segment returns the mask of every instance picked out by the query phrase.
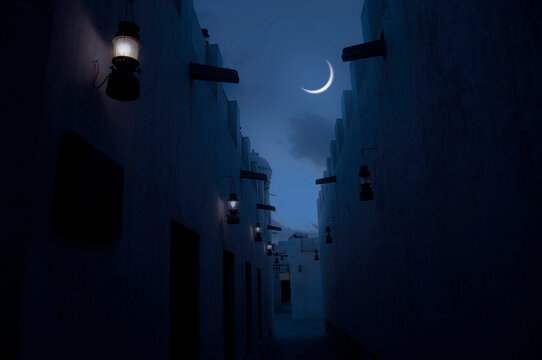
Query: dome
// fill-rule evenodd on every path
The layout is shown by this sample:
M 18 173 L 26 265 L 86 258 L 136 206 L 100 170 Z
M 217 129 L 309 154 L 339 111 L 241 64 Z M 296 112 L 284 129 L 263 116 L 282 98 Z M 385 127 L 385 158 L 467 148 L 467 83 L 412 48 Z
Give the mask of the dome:
M 266 175 L 268 179 L 268 181 L 271 181 L 272 174 L 272 170 L 270 165 L 268 161 L 262 157 L 257 153 L 253 150 L 252 151 L 251 155 L 250 153 L 251 170 L 255 172 L 262 173 Z

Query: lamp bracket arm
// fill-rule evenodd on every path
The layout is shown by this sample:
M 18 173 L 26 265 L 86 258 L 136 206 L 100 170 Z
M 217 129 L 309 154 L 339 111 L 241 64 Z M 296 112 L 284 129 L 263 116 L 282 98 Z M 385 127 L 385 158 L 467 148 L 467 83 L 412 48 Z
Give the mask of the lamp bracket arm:
M 94 85 L 95 89 L 98 89 L 102 87 L 110 76 L 112 74 L 108 74 L 100 84 L 97 84 L 97 82 L 99 74 L 100 66 L 99 61 L 98 59 L 94 59 L 93 62 L 95 66 L 95 70 Z
M 364 151 L 371 150 L 377 150 L 377 147 L 365 147 L 367 148 L 362 148 L 361 151 L 361 157 L 363 161 L 363 155 Z

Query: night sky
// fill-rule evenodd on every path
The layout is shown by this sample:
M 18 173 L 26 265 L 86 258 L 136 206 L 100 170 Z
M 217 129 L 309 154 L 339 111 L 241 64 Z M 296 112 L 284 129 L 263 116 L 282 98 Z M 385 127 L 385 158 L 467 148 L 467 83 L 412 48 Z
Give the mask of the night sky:
M 341 98 L 343 90 L 351 89 L 348 64 L 341 61 L 342 48 L 362 42 L 362 33 L 360 19 L 363 0 L 275 0 L 271 1 L 249 0 L 194 0 L 194 5 L 202 28 L 209 29 L 209 42 L 219 44 L 224 58 L 223 66 L 239 71 L 240 85 L 223 84 L 229 99 L 238 101 L 241 112 L 242 134 L 250 137 L 253 148 L 269 161 L 273 169 L 271 204 L 278 208 L 273 217 L 275 223 L 283 226 L 283 232 L 278 235 L 278 239 L 290 236 L 293 231 L 316 232 L 317 214 L 316 202 L 320 186 L 314 185 L 314 180 L 322 176 L 329 150 L 329 142 L 334 136 L 334 121 L 341 116 Z M 327 91 L 316 95 L 305 93 L 300 87 L 312 90 L 320 88 L 328 81 L 329 70 L 326 60 L 330 61 L 335 73 L 334 81 Z

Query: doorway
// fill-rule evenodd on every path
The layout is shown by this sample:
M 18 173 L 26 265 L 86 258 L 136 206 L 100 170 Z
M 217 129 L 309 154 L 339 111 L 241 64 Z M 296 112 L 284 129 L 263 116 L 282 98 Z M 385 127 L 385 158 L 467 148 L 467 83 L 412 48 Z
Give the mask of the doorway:
M 251 268 L 251 264 L 245 261 L 245 300 L 246 322 L 246 337 L 247 347 L 246 345 L 247 355 L 254 353 L 253 352 L 253 325 L 252 302 L 252 287 Z
M 199 359 L 199 335 L 200 331 L 199 316 L 199 235 L 172 219 L 171 226 L 170 265 L 170 359 Z
M 263 340 L 263 313 L 262 292 L 262 282 L 261 269 L 257 268 L 257 302 L 258 324 L 258 340 Z
M 235 324 L 235 299 L 234 264 L 234 254 L 226 250 L 223 250 L 223 296 L 224 332 L 224 360 L 236 360 L 236 347 Z
M 290 301 L 291 295 L 291 293 L 290 280 L 281 280 L 281 301 L 282 303 L 286 303 Z

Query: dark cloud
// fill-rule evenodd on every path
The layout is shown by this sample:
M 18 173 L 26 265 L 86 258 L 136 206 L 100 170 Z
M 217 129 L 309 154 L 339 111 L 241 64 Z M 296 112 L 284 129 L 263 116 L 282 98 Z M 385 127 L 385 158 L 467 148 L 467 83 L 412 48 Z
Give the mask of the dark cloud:
M 289 138 L 292 145 L 290 151 L 290 155 L 296 159 L 307 159 L 313 162 L 317 165 L 324 165 L 329 152 L 329 143 L 334 134 L 333 123 L 315 114 L 308 112 L 294 116 L 289 119 L 292 127 L 293 133 Z

